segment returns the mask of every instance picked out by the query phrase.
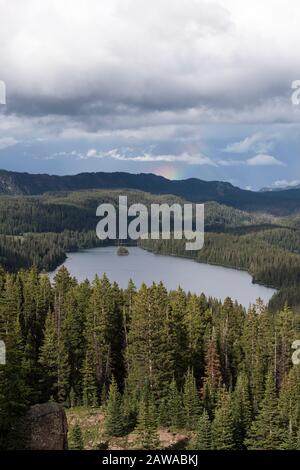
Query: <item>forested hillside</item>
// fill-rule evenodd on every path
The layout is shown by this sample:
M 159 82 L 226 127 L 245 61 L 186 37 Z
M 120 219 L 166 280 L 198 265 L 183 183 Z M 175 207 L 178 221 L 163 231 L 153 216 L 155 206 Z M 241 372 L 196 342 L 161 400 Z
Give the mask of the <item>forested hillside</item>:
M 96 226 L 99 219 L 96 216 L 96 209 L 100 203 L 112 203 L 117 209 L 119 191 L 82 191 L 78 192 L 65 192 L 37 197 L 0 198 L 0 263 L 8 270 L 16 270 L 22 268 L 28 268 L 34 264 L 40 269 L 50 270 L 54 268 L 65 259 L 66 251 L 75 251 L 82 248 L 87 248 L 102 245 L 96 236 Z M 228 228 L 248 226 L 252 224 L 263 222 L 265 218 L 254 216 L 242 211 L 215 203 L 207 203 L 205 209 L 205 218 L 206 230 L 224 230 Z M 127 195 L 129 204 L 138 202 L 145 204 L 149 209 L 151 203 L 182 203 L 186 202 L 173 196 L 153 196 L 147 193 L 125 191 L 121 194 Z
M 183 180 L 170 180 L 154 174 L 106 173 L 102 172 L 94 173 L 83 173 L 75 175 L 59 176 L 55 175 L 19 173 L 0 170 L 0 194 L 13 196 L 20 195 L 38 195 L 55 191 L 71 191 L 97 189 L 103 189 L 107 190 L 122 189 L 138 190 L 158 195 L 171 194 L 193 202 L 203 202 L 214 201 L 237 208 L 257 212 L 267 212 L 278 215 L 298 214 L 300 207 L 300 189 L 294 189 L 272 192 L 258 192 L 240 189 L 227 182 L 217 181 L 206 181 L 194 178 Z
M 137 291 L 131 282 L 125 291 L 105 278 L 78 284 L 63 267 L 56 276 L 52 287 L 46 275 L 39 275 L 35 269 L 15 274 L 0 273 L 0 333 L 7 346 L 7 365 L 0 367 L 0 443 L 2 448 L 18 448 L 26 446 L 26 437 L 20 433 L 20 419 L 30 404 L 53 399 L 71 408 L 88 410 L 100 406 L 105 418 L 102 439 L 118 438 L 134 431 L 135 440 L 129 446 L 148 449 L 159 448 L 158 429 L 180 430 L 188 436 L 187 446 L 192 449 L 300 449 L 300 367 L 292 364 L 292 342 L 299 337 L 299 317 L 286 307 L 274 316 L 260 303 L 247 312 L 228 298 L 223 304 L 205 297 L 187 294 L 181 290 L 167 292 L 163 284 L 148 286 L 144 285 Z M 75 430 L 71 429 L 71 436 L 82 443 L 78 421 Z

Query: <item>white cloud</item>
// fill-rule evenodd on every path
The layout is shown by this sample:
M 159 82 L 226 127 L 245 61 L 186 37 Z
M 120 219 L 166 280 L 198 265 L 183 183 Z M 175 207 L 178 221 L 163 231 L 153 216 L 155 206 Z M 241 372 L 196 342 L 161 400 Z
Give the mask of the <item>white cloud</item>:
M 2 137 L 4 138 L 0 138 L 0 150 L 3 149 L 16 145 L 18 142 L 17 140 L 11 137 Z
M 243 160 L 226 159 L 222 159 L 218 160 L 218 166 L 223 166 L 225 167 L 245 165 L 246 162 Z
M 273 183 L 272 186 L 278 188 L 283 188 L 299 186 L 300 184 L 300 180 L 295 180 L 289 181 L 285 179 L 281 180 L 278 180 Z
M 279 160 L 273 156 L 266 154 L 259 154 L 247 160 L 247 165 L 252 166 L 284 166 L 284 163 Z
M 178 155 L 168 154 L 155 155 L 150 153 L 144 153 L 140 155 L 127 155 L 121 152 L 117 149 L 113 149 L 105 152 L 99 152 L 95 149 L 90 149 L 86 154 L 81 157 L 82 159 L 99 158 L 111 158 L 115 160 L 122 161 L 150 162 L 169 162 L 186 163 L 190 165 L 203 165 L 218 166 L 213 160 L 206 156 L 201 154 L 190 154 L 186 152 Z
M 228 153 L 245 153 L 251 151 L 255 151 L 260 153 L 268 151 L 272 148 L 272 142 L 268 142 L 264 140 L 264 136 L 260 133 L 256 133 L 238 142 L 235 142 L 227 145 L 224 151 Z

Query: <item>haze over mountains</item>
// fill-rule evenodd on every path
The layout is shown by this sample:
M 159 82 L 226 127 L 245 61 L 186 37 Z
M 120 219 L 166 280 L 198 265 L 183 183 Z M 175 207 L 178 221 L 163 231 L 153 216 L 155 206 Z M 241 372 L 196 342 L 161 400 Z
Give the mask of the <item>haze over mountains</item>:
M 163 177 L 152 174 L 135 174 L 118 172 L 112 173 L 99 172 L 95 173 L 82 173 L 75 175 L 58 176 L 56 175 L 23 173 L 0 170 L 0 194 L 7 196 L 30 196 L 56 191 L 70 191 L 92 189 L 128 189 L 139 190 L 155 194 L 172 194 L 193 202 L 201 202 L 214 201 L 244 210 L 264 212 L 265 211 L 275 215 L 285 215 L 299 212 L 300 206 L 300 188 L 272 192 L 257 192 L 241 189 L 227 182 L 213 181 L 206 181 L 194 178 L 183 180 L 169 180 Z

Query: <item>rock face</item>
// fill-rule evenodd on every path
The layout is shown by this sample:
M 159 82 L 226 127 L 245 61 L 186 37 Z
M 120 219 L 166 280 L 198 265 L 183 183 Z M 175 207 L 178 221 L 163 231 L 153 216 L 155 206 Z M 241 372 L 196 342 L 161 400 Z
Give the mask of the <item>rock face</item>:
M 56 403 L 46 403 L 32 406 L 27 413 L 25 422 L 27 423 L 25 425 L 28 442 L 28 448 L 31 450 L 64 450 L 68 448 L 67 439 L 67 421 L 65 412 L 62 406 Z

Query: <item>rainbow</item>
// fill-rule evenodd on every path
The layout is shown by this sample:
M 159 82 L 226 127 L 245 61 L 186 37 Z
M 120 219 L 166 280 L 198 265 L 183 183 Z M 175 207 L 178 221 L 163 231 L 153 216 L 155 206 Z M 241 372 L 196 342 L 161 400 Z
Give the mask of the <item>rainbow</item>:
M 173 165 L 165 164 L 167 165 L 161 165 L 157 167 L 152 170 L 154 174 L 165 177 L 166 178 L 171 180 L 175 180 L 182 179 L 184 176 L 182 171 L 181 171 Z

